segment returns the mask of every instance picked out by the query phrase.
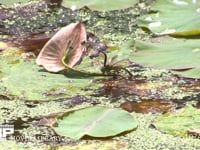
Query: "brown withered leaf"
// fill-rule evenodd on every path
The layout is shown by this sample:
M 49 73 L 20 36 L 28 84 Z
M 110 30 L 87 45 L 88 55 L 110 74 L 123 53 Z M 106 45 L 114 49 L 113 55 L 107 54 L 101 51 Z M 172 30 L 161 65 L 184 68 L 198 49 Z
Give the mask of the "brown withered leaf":
M 85 46 L 81 43 L 85 42 L 87 37 L 85 28 L 84 27 L 81 22 L 76 22 L 78 23 L 73 23 L 63 28 L 56 33 L 45 45 L 42 49 L 36 60 L 37 64 L 43 66 L 47 71 L 52 72 L 58 72 L 63 70 L 67 67 L 62 63 L 62 58 L 65 57 L 65 63 L 66 63 L 68 67 L 73 67 L 81 62 L 83 56 L 86 50 Z
M 39 116 L 37 119 L 38 121 L 33 122 L 33 125 L 36 126 L 48 126 L 51 127 L 54 123 L 55 125 L 56 120 L 57 122 L 57 117 L 61 116 L 63 113 L 64 112 L 57 112 L 59 113 L 54 113 L 44 116 Z
M 170 111 L 170 110 L 173 106 L 172 102 L 168 102 L 160 99 L 156 100 L 143 100 L 139 102 L 135 101 L 127 101 L 121 104 L 120 107 L 123 109 L 128 111 L 129 112 L 134 112 L 132 111 L 139 113 L 150 113 L 148 112 L 155 113 L 164 113 Z
M 41 34 L 30 35 L 29 37 L 25 38 L 18 38 L 18 40 L 16 40 L 17 44 L 16 45 L 24 50 L 28 51 L 32 51 L 36 54 L 39 54 L 40 51 L 44 46 L 53 36 L 56 32 L 52 32 L 48 34 L 41 33 Z

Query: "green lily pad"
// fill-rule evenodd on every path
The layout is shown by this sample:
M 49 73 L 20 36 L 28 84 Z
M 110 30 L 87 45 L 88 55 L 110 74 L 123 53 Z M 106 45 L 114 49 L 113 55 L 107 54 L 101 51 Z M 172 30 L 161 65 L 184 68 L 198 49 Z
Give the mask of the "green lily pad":
M 147 29 L 154 33 L 165 34 L 169 34 L 173 36 L 193 36 L 200 35 L 200 22 L 199 17 L 200 11 L 199 4 L 200 6 L 200 1 L 184 0 L 179 1 L 179 0 L 167 0 L 163 1 L 155 1 L 152 6 L 152 8 L 153 12 L 138 19 L 138 23 L 141 28 Z
M 74 7 L 78 9 L 83 7 L 86 6 L 92 10 L 105 11 L 121 9 L 127 8 L 133 6 L 136 2 L 137 4 L 137 0 L 125 0 L 127 1 L 121 0 L 115 0 L 115 2 L 111 1 L 103 0 L 63 0 L 62 4 L 63 6 L 68 8 L 72 8 Z
M 198 39 L 192 39 L 188 40 L 182 39 L 178 39 L 170 38 L 169 40 L 165 39 L 157 40 L 157 42 L 153 42 L 136 41 L 135 46 L 135 51 L 133 52 L 131 57 L 134 62 L 150 67 L 163 68 L 173 70 L 177 73 L 187 77 L 196 78 L 200 78 L 200 73 L 199 75 L 200 67 L 200 51 L 199 44 L 200 40 Z
M 75 139 L 79 139 L 85 136 L 86 135 L 94 137 L 108 137 L 117 135 L 123 132 L 132 130 L 136 128 L 137 127 L 137 123 L 136 121 L 130 113 L 121 109 L 113 108 L 108 108 L 96 106 L 94 107 L 90 107 L 78 110 L 71 112 L 67 112 L 60 117 L 59 117 L 57 122 L 53 125 L 53 127 L 57 134 L 61 135 L 62 136 L 70 137 Z
M 84 74 L 83 67 L 86 71 L 90 72 L 91 70 L 95 71 L 99 67 L 93 67 L 88 64 L 90 64 L 89 60 L 85 59 L 85 61 L 82 66 L 78 66 L 83 70 L 82 72 L 70 71 L 64 74 L 60 74 L 50 73 L 41 67 L 37 65 L 34 58 L 23 58 L 26 53 L 23 53 L 18 50 L 9 49 L 0 53 L 0 94 L 9 97 L 18 97 L 27 100 L 49 100 L 63 98 L 76 96 L 78 94 L 88 95 L 94 89 L 100 85 L 96 83 L 95 84 L 91 82 L 94 76 L 87 76 L 87 73 Z M 87 87 L 91 89 L 91 91 L 84 91 L 83 89 Z
M 159 116 L 155 119 L 153 124 L 157 127 L 156 128 L 160 130 L 161 131 L 171 134 L 181 136 L 187 136 L 187 132 L 192 129 L 200 130 L 200 110 L 197 109 L 191 106 L 186 106 L 186 107 L 173 113 L 167 113 L 163 115 Z
M 0 4 L 1 2 L 1 4 L 10 6 L 16 3 L 22 3 L 29 2 L 29 0 L 1 0 Z

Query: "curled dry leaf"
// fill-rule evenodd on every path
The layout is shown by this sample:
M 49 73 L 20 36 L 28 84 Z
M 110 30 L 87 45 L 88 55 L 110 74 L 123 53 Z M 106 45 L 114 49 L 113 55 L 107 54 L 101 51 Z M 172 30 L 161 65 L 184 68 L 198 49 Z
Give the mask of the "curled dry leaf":
M 192 128 L 191 128 L 187 130 L 187 133 L 190 135 L 192 135 L 200 138 L 200 129 Z
M 51 72 L 58 72 L 63 70 L 67 67 L 62 63 L 62 59 L 65 58 L 64 60 L 68 68 L 69 67 L 73 67 L 81 62 L 83 56 L 86 49 L 84 45 L 82 43 L 86 41 L 87 36 L 86 35 L 86 31 L 84 27 L 81 22 L 76 22 L 78 23 L 73 23 L 63 28 L 59 31 L 45 44 L 37 58 L 37 64 L 42 66 L 47 70 Z

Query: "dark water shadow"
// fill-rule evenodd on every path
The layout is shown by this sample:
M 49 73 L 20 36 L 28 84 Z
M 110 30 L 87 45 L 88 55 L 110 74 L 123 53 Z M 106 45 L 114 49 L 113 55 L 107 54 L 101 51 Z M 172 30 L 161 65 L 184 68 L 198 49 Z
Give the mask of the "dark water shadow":
M 46 71 L 48 70 L 43 69 L 39 69 L 38 72 L 48 73 L 57 74 L 61 75 L 61 74 L 68 78 L 74 79 L 78 79 L 83 78 L 81 79 L 86 78 L 84 79 L 98 77 L 98 76 L 101 77 L 99 76 L 104 77 L 102 76 L 106 77 L 108 75 L 104 75 L 100 73 L 91 73 L 83 72 L 79 71 L 81 72 L 74 70 L 64 70 L 60 72 L 56 73 Z

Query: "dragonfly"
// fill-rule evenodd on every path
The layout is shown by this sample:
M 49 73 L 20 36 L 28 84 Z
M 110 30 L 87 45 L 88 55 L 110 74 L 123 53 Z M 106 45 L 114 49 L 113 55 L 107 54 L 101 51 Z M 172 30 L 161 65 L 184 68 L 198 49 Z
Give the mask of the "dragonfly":
M 98 37 L 92 33 L 88 32 L 87 33 L 87 42 L 83 43 L 86 46 L 87 50 L 93 50 L 93 52 L 89 54 L 90 59 L 91 58 L 98 57 L 101 53 L 104 57 L 103 66 L 101 69 L 101 71 L 104 75 L 115 76 L 121 76 L 122 71 L 124 71 L 129 75 L 129 79 L 131 79 L 133 76 L 131 72 L 126 68 L 120 65 L 119 64 L 119 63 L 127 61 L 130 63 L 131 62 L 127 59 L 119 60 L 118 62 L 117 57 L 118 56 L 114 56 L 110 59 L 112 60 L 108 62 L 108 57 L 106 53 L 106 51 L 108 47 L 105 43 L 100 41 Z
M 113 56 L 109 62 L 108 62 L 107 58 L 108 58 L 106 53 L 102 51 L 99 53 L 102 53 L 104 56 L 104 60 L 103 67 L 101 69 L 102 73 L 107 75 L 118 76 L 122 76 L 123 78 L 123 75 L 121 74 L 123 71 L 127 73 L 130 76 L 127 78 L 132 79 L 133 75 L 127 68 L 122 66 L 123 65 L 118 65 L 121 63 L 127 61 L 125 62 L 131 63 L 129 59 L 117 60 L 117 55 Z

